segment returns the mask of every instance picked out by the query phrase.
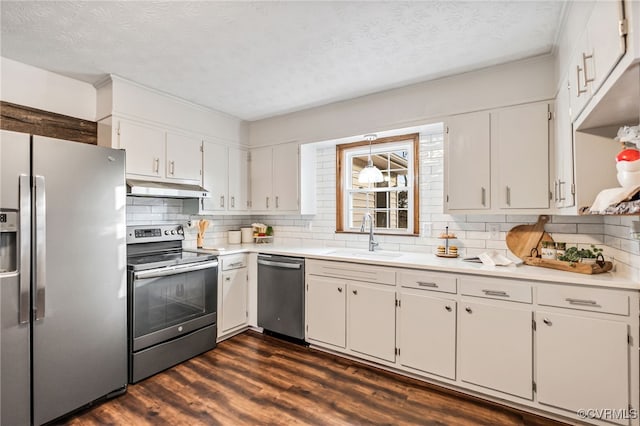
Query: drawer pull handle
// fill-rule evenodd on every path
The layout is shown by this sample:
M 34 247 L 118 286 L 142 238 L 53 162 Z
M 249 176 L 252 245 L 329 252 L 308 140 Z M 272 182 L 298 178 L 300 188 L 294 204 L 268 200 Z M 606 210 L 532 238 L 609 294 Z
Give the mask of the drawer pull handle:
M 509 297 L 510 297 L 509 294 L 504 291 L 500 291 L 483 289 L 482 292 L 489 296 Z
M 549 325 L 547 326 L 551 326 L 552 324 L 552 323 L 549 319 L 545 318 L 543 320 L 544 324 Z
M 355 296 L 356 295 L 358 294 L 357 290 L 353 290 L 352 292 Z
M 599 307 L 599 306 L 596 301 L 592 300 L 577 299 L 571 298 L 566 298 L 565 300 L 571 304 L 574 305 L 586 306 L 590 306 Z
M 438 287 L 437 283 L 433 282 L 429 282 L 417 281 L 417 284 L 422 287 L 427 287 L 436 288 Z
M 445 310 L 449 312 L 453 311 L 452 310 L 451 306 L 447 306 L 449 305 L 445 306 Z
M 467 312 L 471 314 L 472 313 L 472 309 L 470 307 L 466 307 L 465 310 Z
M 337 289 L 340 294 L 343 290 L 341 287 L 338 287 Z

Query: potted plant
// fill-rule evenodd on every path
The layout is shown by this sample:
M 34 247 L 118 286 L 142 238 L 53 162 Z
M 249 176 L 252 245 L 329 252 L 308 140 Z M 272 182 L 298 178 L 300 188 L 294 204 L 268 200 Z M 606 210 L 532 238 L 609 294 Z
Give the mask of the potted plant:
M 590 263 L 603 262 L 604 258 L 602 254 L 603 249 L 599 248 L 592 244 L 589 248 L 582 249 L 578 249 L 578 247 L 568 247 L 564 255 L 558 257 L 558 260 L 571 262 L 575 263 L 579 262 L 586 263 Z

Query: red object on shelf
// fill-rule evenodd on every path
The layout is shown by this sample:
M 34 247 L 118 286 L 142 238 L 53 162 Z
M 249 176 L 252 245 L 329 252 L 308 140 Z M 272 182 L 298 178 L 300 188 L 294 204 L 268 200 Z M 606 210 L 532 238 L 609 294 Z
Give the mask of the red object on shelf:
M 640 151 L 639 151 L 635 149 L 625 149 L 618 153 L 615 160 L 620 161 L 634 161 L 640 159 Z

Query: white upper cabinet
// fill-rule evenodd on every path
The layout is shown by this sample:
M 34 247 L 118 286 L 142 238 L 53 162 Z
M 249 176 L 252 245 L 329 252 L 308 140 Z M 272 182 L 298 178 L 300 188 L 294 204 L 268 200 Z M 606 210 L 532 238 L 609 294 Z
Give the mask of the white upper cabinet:
M 447 120 L 447 138 L 445 148 L 445 208 L 447 212 L 458 213 L 466 211 L 503 212 L 507 210 L 524 213 L 549 209 L 549 118 L 550 105 L 547 101 L 488 111 L 453 116 Z
M 280 145 L 250 149 L 250 176 L 251 198 L 250 207 L 252 211 L 267 213 L 290 213 L 311 214 L 315 213 L 315 148 L 300 147 L 297 143 L 289 143 Z
M 543 102 L 501 109 L 491 114 L 492 168 L 496 177 L 495 181 L 496 185 L 492 192 L 498 201 L 497 207 L 501 209 L 549 209 L 549 103 Z
M 250 208 L 254 211 L 268 211 L 274 209 L 273 196 L 273 148 L 271 147 L 252 149 L 250 152 L 250 177 L 251 197 Z
M 445 160 L 446 180 L 445 205 L 448 210 L 473 210 L 489 208 L 490 195 L 490 114 L 485 112 L 453 116 L 447 122 L 447 131 Z
M 232 213 L 236 214 L 248 211 L 248 150 L 240 147 L 226 145 L 205 140 L 203 144 L 202 160 L 203 164 L 203 187 L 210 192 L 210 197 L 198 200 L 185 200 L 184 205 L 187 212 L 198 214 L 223 214 Z
M 228 210 L 235 212 L 248 211 L 249 173 L 249 154 L 248 149 L 236 147 L 229 147 L 228 152 L 228 190 L 229 197 Z
M 584 108 L 591 97 L 595 94 L 626 52 L 626 45 L 624 36 L 626 23 L 623 19 L 623 3 L 619 1 L 596 1 L 585 29 L 575 44 L 569 66 L 569 74 L 572 88 L 571 95 L 571 104 L 573 119 L 577 118 Z
M 574 146 L 573 141 L 573 134 L 570 104 L 570 88 L 568 76 L 562 81 L 556 100 L 554 118 L 555 116 L 555 122 L 554 159 L 555 167 L 555 177 L 553 183 L 553 201 L 555 206 L 559 208 L 575 206 L 574 165 L 573 150 Z
M 201 182 L 202 177 L 202 156 L 201 152 L 202 140 L 199 138 L 171 132 L 166 132 L 166 178 L 171 179 L 188 180 Z
M 203 212 L 218 212 L 225 211 L 228 203 L 227 183 L 228 177 L 228 149 L 226 146 L 210 142 L 206 140 L 203 143 L 203 187 L 210 192 L 210 198 L 201 200 Z
M 299 193 L 299 152 L 297 144 L 287 144 L 273 147 L 273 188 L 274 206 L 277 211 L 294 211 L 298 209 L 299 203 L 298 195 Z
M 165 135 L 163 131 L 156 128 L 127 121 L 121 120 L 115 134 L 119 137 L 119 148 L 126 150 L 126 171 L 128 175 L 137 175 L 147 177 L 163 177 L 165 169 Z
M 154 180 L 174 180 L 184 182 L 201 183 L 201 139 L 181 134 L 168 132 L 161 128 L 126 120 L 120 118 L 116 131 L 119 142 L 119 148 L 127 150 L 126 171 L 128 175 L 140 178 L 154 178 Z

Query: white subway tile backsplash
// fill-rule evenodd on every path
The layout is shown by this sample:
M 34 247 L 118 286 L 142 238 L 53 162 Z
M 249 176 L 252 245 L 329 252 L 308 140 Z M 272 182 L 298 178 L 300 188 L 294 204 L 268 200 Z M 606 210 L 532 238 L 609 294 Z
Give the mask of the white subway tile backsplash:
M 134 197 L 127 197 L 127 224 L 183 223 L 204 218 L 211 220 L 211 225 L 205 237 L 205 245 L 212 246 L 226 243 L 227 231 L 259 222 L 274 226 L 274 244 L 291 246 L 349 248 L 366 249 L 368 238 L 366 234 L 335 233 L 335 198 L 336 174 L 335 147 L 318 148 L 316 155 L 316 178 L 317 214 L 302 216 L 279 215 L 275 216 L 254 215 L 216 216 L 199 216 L 182 214 L 182 200 Z M 475 256 L 487 250 L 495 250 L 504 255 L 508 254 L 505 240 L 507 232 L 515 226 L 522 224 L 534 224 L 539 215 L 491 214 L 453 215 L 445 214 L 443 206 L 444 160 L 443 135 L 422 135 L 420 145 L 420 237 L 377 235 L 381 245 L 379 249 L 431 253 L 444 242 L 436 237 L 447 227 L 457 235 L 457 240 L 450 242 L 458 246 L 462 256 Z M 640 267 L 640 242 L 630 236 L 630 226 L 638 217 L 604 216 L 553 216 L 545 228 L 555 240 L 588 248 L 592 243 L 603 248 L 605 256 L 614 259 L 618 271 L 638 271 Z M 187 231 L 185 244 L 195 247 L 196 229 L 192 228 Z M 498 225 L 498 239 L 491 239 L 488 224 Z M 431 226 L 430 235 L 423 235 L 425 223 Z

